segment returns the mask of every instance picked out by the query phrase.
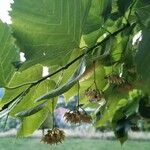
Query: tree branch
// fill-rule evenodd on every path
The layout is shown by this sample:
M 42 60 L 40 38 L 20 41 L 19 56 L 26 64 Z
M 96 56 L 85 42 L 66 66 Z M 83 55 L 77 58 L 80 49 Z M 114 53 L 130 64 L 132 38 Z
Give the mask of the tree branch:
M 130 27 L 130 24 L 128 23 L 121 28 L 110 35 L 109 35 L 100 42 L 90 48 L 84 53 L 80 55 L 73 60 L 69 62 L 69 63 L 64 66 L 60 68 L 54 72 L 44 77 L 39 80 L 29 83 L 27 83 L 20 85 L 16 87 L 5 87 L 8 89 L 15 89 L 25 86 L 25 85 L 29 85 L 30 86 L 25 89 L 27 90 L 25 90 L 15 97 L 15 98 L 5 105 L 4 106 L 2 109 L 2 111 L 10 105 L 14 101 L 19 97 L 23 97 L 27 94 L 28 94 L 31 88 L 35 86 L 49 78 L 64 70 L 68 69 L 70 66 L 76 62 L 89 53 L 100 46 L 101 45 L 107 41 L 112 37 L 115 36 L 129 27 Z M 104 54 L 105 55 L 100 55 L 102 56 L 98 58 L 103 58 L 107 56 Z
M 68 69 L 70 66 L 83 57 L 87 54 L 89 53 L 100 46 L 101 45 L 110 39 L 110 37 L 116 36 L 118 34 L 130 26 L 130 24 L 126 24 L 125 26 L 118 30 L 113 33 L 112 33 L 109 35 L 104 39 L 100 42 L 90 48 L 84 53 L 80 55 L 70 62 L 64 66 L 60 68 L 54 72 L 44 77 L 39 80 L 27 83 L 14 87 L 5 87 L 6 89 L 11 90 L 19 88 L 27 85 L 31 85 L 34 86 L 46 80 L 46 79 L 51 77 L 64 70 Z M 105 55 L 102 55 L 98 58 L 103 58 L 107 56 L 104 54 Z

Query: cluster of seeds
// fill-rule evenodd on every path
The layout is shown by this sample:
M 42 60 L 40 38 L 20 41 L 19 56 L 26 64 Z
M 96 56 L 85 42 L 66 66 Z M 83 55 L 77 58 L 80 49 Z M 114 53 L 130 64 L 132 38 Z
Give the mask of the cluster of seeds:
M 92 123 L 92 117 L 86 113 L 84 112 L 80 112 L 79 110 L 76 110 L 72 111 L 66 112 L 64 116 L 66 121 L 74 124 L 81 123 Z
M 62 143 L 63 139 L 64 141 L 65 135 L 64 131 L 57 128 L 53 128 L 55 129 L 48 130 L 46 136 L 45 134 L 41 140 L 42 141 L 47 144 L 51 144 L 52 145 L 53 144 Z
M 113 74 L 112 75 L 106 76 L 105 79 L 107 79 L 110 84 L 114 84 L 119 85 L 126 83 L 125 79 L 124 78 L 119 76 L 120 75 Z
M 118 85 L 117 86 L 117 90 L 120 92 L 127 92 L 131 90 L 132 89 L 133 89 L 132 85 L 126 80 L 122 77 L 121 77 L 118 75 L 112 74 L 114 75 L 106 76 L 105 79 L 107 79 L 110 84 Z
M 88 88 L 85 92 L 85 96 L 87 96 L 88 100 L 91 102 L 98 102 L 99 101 L 104 97 L 102 92 L 101 92 L 97 89 Z

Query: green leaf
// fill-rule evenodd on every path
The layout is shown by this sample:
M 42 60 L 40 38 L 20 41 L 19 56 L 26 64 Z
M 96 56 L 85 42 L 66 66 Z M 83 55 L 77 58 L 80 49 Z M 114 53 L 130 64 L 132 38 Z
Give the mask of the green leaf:
M 77 61 L 68 68 L 67 69 L 62 71 L 62 75 L 61 76 L 62 78 L 60 84 L 61 85 L 67 82 L 74 72 L 79 65 L 80 64 L 80 60 Z M 83 53 L 81 49 L 75 49 L 72 53 L 68 62 L 69 63 L 75 59 L 80 55 Z
M 136 98 L 131 101 L 133 102 L 130 102 L 126 107 L 125 114 L 127 117 L 132 115 L 138 112 L 139 106 L 139 97 Z
M 145 96 L 140 99 L 139 106 L 139 113 L 143 118 L 150 119 L 150 97 L 149 99 L 148 95 Z
M 90 87 L 94 89 L 96 88 L 94 82 L 94 66 L 92 65 L 90 66 L 88 66 L 88 68 L 83 76 L 80 81 L 80 98 L 81 98 L 80 102 L 86 104 L 90 103 L 89 102 L 89 100 L 87 96 L 85 96 L 85 91 Z M 95 82 L 97 86 L 97 87 L 101 92 L 101 90 L 103 91 L 107 84 L 106 80 L 104 80 L 104 78 L 106 74 L 105 75 L 105 70 L 103 66 L 98 63 L 97 63 L 95 67 L 96 67 L 95 70 L 95 80 L 96 78 Z
M 127 140 L 128 136 L 128 135 L 127 133 L 130 128 L 130 123 L 128 118 L 126 118 L 126 116 L 124 114 L 123 108 L 125 107 L 120 107 L 115 113 L 112 119 L 112 124 L 114 132 L 116 137 L 120 142 L 122 144 Z
M 47 128 L 52 129 L 53 127 L 53 114 L 52 113 L 48 113 L 48 115 L 46 119 L 42 124 L 39 129 L 49 129 Z
M 97 121 L 94 126 L 96 127 L 100 127 L 104 125 L 109 121 L 111 120 L 114 114 L 117 109 L 117 107 L 116 107 L 119 100 L 119 99 L 114 100 L 114 99 L 110 101 L 109 102 L 103 113 L 102 118 L 99 118 L 101 119 Z
M 9 83 L 8 82 L 7 87 L 14 87 L 24 84 L 39 80 L 42 76 L 43 67 L 41 65 L 37 65 L 35 66 L 30 68 L 22 72 L 15 72 Z M 29 85 L 28 85 L 15 89 L 5 89 L 5 93 L 4 96 L 0 102 L 0 107 L 4 107 L 3 106 L 8 103 L 13 99 L 19 94 L 26 89 Z
M 104 23 L 104 19 L 105 21 L 109 15 L 111 11 L 111 8 L 112 0 L 94 0 L 91 2 L 91 6 L 90 9 L 86 23 L 84 30 L 84 34 L 88 34 L 99 29 L 103 24 Z
M 87 108 L 96 109 L 102 106 L 97 102 L 94 103 L 87 103 L 86 106 L 85 104 L 83 108 Z
M 101 90 L 103 90 L 105 87 L 107 83 L 106 79 L 105 81 L 104 78 L 106 76 L 104 67 L 101 65 L 100 65 L 97 63 L 95 67 L 96 67 L 95 70 L 95 78 L 96 82 L 95 80 L 98 89 Z M 80 83 L 81 87 L 81 92 L 87 90 L 94 82 L 94 68 L 93 65 L 89 73 L 83 77 L 83 78 Z
M 119 102 L 121 104 L 115 112 L 114 116 L 113 114 L 112 124 L 114 131 L 114 132 L 116 136 L 119 140 L 121 143 L 122 144 L 127 140 L 128 134 L 129 129 L 130 131 L 131 126 L 136 124 L 139 102 L 139 100 L 141 96 L 141 92 L 137 90 L 132 90 L 134 91 L 129 92 L 129 96 L 127 101 L 123 100 L 121 103 Z
M 73 64 L 67 69 L 63 71 L 61 76 L 60 78 L 62 77 L 61 81 L 59 85 L 60 86 L 65 84 L 70 78 L 76 69 L 79 65 L 80 64 L 80 60 L 78 61 Z M 76 83 L 73 87 L 66 92 L 65 91 L 64 95 L 67 101 L 68 99 L 69 101 L 69 98 L 77 94 L 78 88 L 77 84 Z M 76 58 L 80 55 L 82 54 L 82 50 L 80 49 L 75 49 L 72 53 L 68 62 L 68 63 L 75 59 Z
M 105 109 L 102 114 L 102 118 L 96 122 L 95 127 L 99 127 L 104 125 L 108 122 L 112 120 L 113 117 L 117 110 L 123 107 L 124 105 L 125 107 L 128 102 L 127 100 L 128 96 L 127 94 L 123 94 L 118 92 L 113 89 L 115 88 L 109 88 L 105 91 L 105 95 L 107 102 L 108 100 L 107 104 L 107 108 L 106 106 Z
M 100 36 L 104 34 L 104 31 L 101 27 L 100 29 L 95 31 L 88 34 L 83 35 L 84 43 L 85 41 L 86 46 L 91 47 L 96 44 L 97 41 Z
M 149 50 L 150 44 L 150 30 L 149 28 L 145 28 L 142 33 L 142 40 L 139 45 L 139 49 L 136 56 L 135 60 L 136 64 L 136 67 L 138 72 L 141 77 L 142 81 L 141 87 L 146 87 L 142 89 L 146 91 L 149 93 L 150 91 L 150 54 Z
M 122 119 L 114 120 L 113 119 L 112 125 L 113 123 L 114 132 L 116 137 L 120 142 L 122 145 L 128 138 L 128 132 L 130 128 L 130 124 L 128 119 L 124 118 L 120 118 Z M 119 111 L 118 113 L 120 113 Z
M 21 121 L 22 121 L 21 127 L 19 129 L 17 135 L 20 136 L 28 136 L 32 134 L 33 134 L 33 132 L 39 128 L 45 120 L 47 117 L 49 112 L 48 109 L 45 108 L 43 109 L 37 113 L 31 116 L 23 118 Z
M 10 80 L 13 75 L 15 71 L 15 69 L 13 65 L 13 63 L 19 60 L 19 51 L 17 47 L 15 45 L 15 39 L 12 37 L 11 32 L 11 31 L 8 25 L 3 23 L 0 20 L 0 87 L 5 87 Z
M 38 0 L 40 1 L 35 0 L 29 1 L 31 0 L 14 0 L 14 4 L 12 4 L 12 10 L 11 14 L 12 20 L 12 25 L 14 37 L 16 38 L 19 46 L 25 54 L 28 63 L 30 60 L 30 64 L 28 66 L 47 61 L 48 60 L 53 64 L 65 64 L 68 59 L 73 49 L 79 47 L 80 39 L 82 34 L 82 30 L 89 10 L 90 4 L 90 0 L 76 0 L 72 1 L 61 0 L 63 1 L 57 0 Z
M 63 94 L 65 97 L 66 101 L 70 101 L 68 100 L 73 96 L 77 95 L 78 91 L 78 85 L 76 83 L 73 87 Z
M 85 71 L 86 67 L 85 62 L 85 58 L 84 60 L 83 58 L 81 63 L 75 72 L 69 80 L 63 85 L 54 90 L 53 90 L 42 96 L 35 100 L 38 101 L 39 101 L 52 98 L 60 95 L 64 93 L 69 90 L 69 89 L 75 85 L 79 79 L 83 74 Z
M 135 11 L 136 13 L 137 19 L 139 22 L 142 28 L 144 26 L 147 27 L 148 27 L 150 20 L 150 10 L 149 12 L 150 8 L 150 1 L 148 0 L 139 0 L 136 5 L 135 7 Z
M 25 117 L 31 116 L 31 115 L 35 114 L 43 109 L 45 108 L 43 107 L 47 108 L 50 112 L 53 112 L 57 104 L 57 99 L 56 98 L 52 100 L 51 99 L 51 103 L 48 103 L 47 101 L 40 104 L 34 107 L 20 112 L 15 115 L 15 116 L 20 118 Z M 53 103 L 52 105 L 52 103 L 54 102 L 54 108 L 52 108 Z
M 52 105 L 51 106 L 51 101 L 44 104 L 42 103 L 38 103 L 38 104 L 34 102 L 34 100 L 43 94 L 44 94 L 50 90 L 54 89 L 56 85 L 54 81 L 48 80 L 45 81 L 35 87 L 33 87 L 27 95 L 23 97 L 23 99 L 13 108 L 9 114 L 14 117 L 15 116 L 16 118 L 16 116 L 20 118 L 22 122 L 21 126 L 18 132 L 18 136 L 26 136 L 30 135 L 37 129 L 38 129 L 45 120 L 47 117 L 48 113 L 52 111 L 51 109 Z
M 19 113 L 23 111 L 27 111 L 25 110 L 29 111 L 27 110 L 32 109 L 35 107 L 40 104 L 42 105 L 43 104 L 39 103 L 38 104 L 33 101 L 38 98 L 40 96 L 46 93 L 50 90 L 53 90 L 54 89 L 56 85 L 54 81 L 48 80 L 45 81 L 36 86 L 31 89 L 29 93 L 25 96 L 23 98 L 19 104 L 11 111 L 10 115 L 14 116 Z M 44 106 L 47 107 L 49 106 L 49 103 L 48 103 Z M 33 115 L 33 110 L 29 113 L 32 113 Z M 36 110 L 36 112 L 38 112 L 38 108 Z M 50 111 L 50 107 L 48 110 Z
M 46 103 L 45 102 L 38 105 L 33 108 L 20 112 L 15 115 L 17 117 L 25 117 L 30 116 L 40 111 L 45 107 Z
M 15 106 L 16 108 L 16 106 L 21 100 L 21 98 L 18 98 L 12 102 L 9 106 L 1 111 L 0 112 L 0 118 L 1 118 L 9 114 L 14 108 Z
M 119 0 L 117 1 L 118 7 L 118 9 L 121 14 L 124 15 L 127 10 L 131 4 L 132 4 L 133 0 Z

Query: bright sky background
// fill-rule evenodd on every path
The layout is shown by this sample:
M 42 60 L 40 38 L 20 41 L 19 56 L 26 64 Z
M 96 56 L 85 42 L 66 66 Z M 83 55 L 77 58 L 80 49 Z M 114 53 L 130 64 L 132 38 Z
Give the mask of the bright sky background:
M 8 14 L 8 11 L 11 10 L 10 7 L 10 3 L 14 2 L 12 1 L 14 0 L 0 0 L 0 19 L 4 22 L 11 23 L 11 20 Z

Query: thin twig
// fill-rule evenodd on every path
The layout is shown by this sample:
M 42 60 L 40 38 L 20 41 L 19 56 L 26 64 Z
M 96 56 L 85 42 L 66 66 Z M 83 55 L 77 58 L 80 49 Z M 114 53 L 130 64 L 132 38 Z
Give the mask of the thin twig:
M 77 107 L 79 107 L 80 103 L 80 86 L 79 81 L 77 82 L 78 86 L 78 96 L 77 103 Z
M 54 98 L 52 101 L 52 113 L 53 125 L 53 130 L 56 126 L 55 125 L 55 120 L 54 107 Z
M 94 80 L 93 78 L 94 82 L 94 83 L 96 90 L 98 89 L 96 81 L 96 62 L 94 60 L 93 65 L 94 63 L 93 72 Z

